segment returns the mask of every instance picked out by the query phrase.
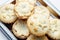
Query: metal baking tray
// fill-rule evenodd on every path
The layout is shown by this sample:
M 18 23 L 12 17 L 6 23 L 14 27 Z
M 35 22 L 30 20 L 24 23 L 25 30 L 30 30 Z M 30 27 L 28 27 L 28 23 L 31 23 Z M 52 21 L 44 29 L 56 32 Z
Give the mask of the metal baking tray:
M 0 36 L 2 35 L 4 37 L 2 37 L 3 39 L 2 40 L 19 40 L 13 35 L 13 33 L 11 32 L 12 31 L 7 28 L 7 26 L 4 23 L 0 22 L 0 32 L 1 32 L 1 35 Z M 57 18 L 55 16 L 51 14 L 50 16 L 50 19 Z M 41 3 L 37 1 L 37 3 L 36 4 L 37 6 L 43 5 Z M 8 25 L 8 24 L 7 24 Z M 4 38 L 5 38 L 5 39 Z M 1 39 L 0 40 L 1 40 Z M 19 39 L 20 40 L 20 39 Z

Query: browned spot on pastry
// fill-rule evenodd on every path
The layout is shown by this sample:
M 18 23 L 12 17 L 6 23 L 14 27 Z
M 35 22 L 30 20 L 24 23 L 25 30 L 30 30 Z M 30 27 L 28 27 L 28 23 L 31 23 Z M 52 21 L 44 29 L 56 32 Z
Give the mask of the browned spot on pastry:
M 53 30 L 56 32 L 58 30 Z
M 38 26 L 41 27 L 43 26 L 39 24 Z
M 32 40 L 35 40 L 37 38 L 33 37 L 32 36 Z
M 30 23 L 30 25 L 33 25 L 33 23 Z
M 16 32 L 18 31 L 14 29 L 15 33 Z
M 50 28 L 49 31 L 52 31 Z
M 5 8 L 5 10 L 9 10 L 9 8 Z
M 6 18 L 4 15 L 3 18 Z
M 41 29 L 45 30 L 43 29 L 48 27 L 47 26 L 42 26 L 44 27 Z
M 24 37 L 23 33 L 21 36 Z
M 20 37 L 22 38 L 26 38 L 27 37 L 22 34 Z
M 47 28 L 47 26 L 42 27 L 45 28 Z
M 37 28 L 34 28 L 34 31 L 37 32 L 38 31 Z

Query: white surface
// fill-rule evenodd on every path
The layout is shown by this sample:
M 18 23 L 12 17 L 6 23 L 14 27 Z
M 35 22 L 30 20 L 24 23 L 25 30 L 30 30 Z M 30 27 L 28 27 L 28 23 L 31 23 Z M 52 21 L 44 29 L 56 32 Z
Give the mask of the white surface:
M 2 33 L 0 30 L 0 40 L 8 40 Z
M 51 3 L 59 10 L 60 10 L 60 0 L 50 0 Z
M 2 6 L 12 2 L 13 1 L 15 0 L 0 0 L 0 6 Z
M 60 16 L 60 0 L 42 0 L 50 7 Z

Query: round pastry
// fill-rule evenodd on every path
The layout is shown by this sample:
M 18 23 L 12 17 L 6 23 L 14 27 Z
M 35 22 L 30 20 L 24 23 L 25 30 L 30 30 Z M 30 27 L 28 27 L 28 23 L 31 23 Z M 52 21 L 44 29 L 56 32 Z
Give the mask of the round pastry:
M 40 15 L 44 15 L 45 18 L 49 18 L 50 17 L 50 13 L 48 9 L 46 7 L 42 6 L 36 6 L 34 10 L 35 15 L 36 14 L 39 13 Z
M 49 29 L 49 19 L 43 17 L 42 15 L 38 14 L 34 14 L 32 15 L 28 18 L 27 23 L 29 29 L 31 33 L 37 36 L 42 36 L 46 34 Z
M 39 37 L 32 35 L 31 35 L 26 39 L 29 40 L 47 40 L 49 39 L 45 36 Z
M 0 20 L 5 23 L 13 23 L 17 18 L 14 11 L 14 5 L 12 4 L 6 4 L 8 5 L 4 5 L 4 6 L 0 8 Z
M 48 32 L 48 36 L 54 39 L 60 39 L 60 19 L 54 19 L 50 20 L 50 28 Z
M 26 20 L 17 20 L 13 25 L 12 30 L 15 36 L 21 39 L 24 39 L 28 37 L 29 35 L 29 31 L 26 24 Z
M 17 17 L 20 19 L 27 19 L 32 13 L 33 15 L 32 11 L 34 7 L 27 2 L 19 2 L 21 3 L 17 3 L 15 6 L 15 9 Z

